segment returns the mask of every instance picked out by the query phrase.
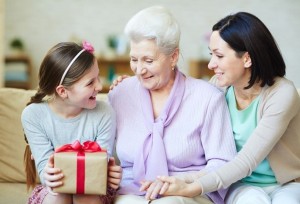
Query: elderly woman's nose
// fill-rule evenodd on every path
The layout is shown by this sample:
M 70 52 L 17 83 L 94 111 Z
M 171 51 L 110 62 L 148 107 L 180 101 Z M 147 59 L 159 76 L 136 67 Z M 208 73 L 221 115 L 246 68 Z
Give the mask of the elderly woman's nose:
M 136 74 L 142 74 L 143 72 L 143 64 L 141 62 L 137 62 L 136 67 Z

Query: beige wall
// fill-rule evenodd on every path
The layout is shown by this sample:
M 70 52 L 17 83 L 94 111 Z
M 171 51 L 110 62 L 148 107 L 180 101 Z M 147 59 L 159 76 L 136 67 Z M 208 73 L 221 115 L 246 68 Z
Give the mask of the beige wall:
M 48 0 L 5 0 L 5 51 L 9 52 L 9 43 L 13 37 L 21 37 L 24 41 L 26 50 L 33 60 L 34 72 L 34 78 L 33 85 L 37 85 L 37 74 L 39 66 L 46 53 L 52 46 L 58 42 L 79 39 L 85 39 L 91 42 L 94 46 L 97 53 L 103 53 L 107 48 L 106 39 L 109 34 L 122 34 L 124 26 L 130 17 L 140 9 L 153 5 L 163 5 L 170 9 L 180 24 L 182 32 L 181 41 L 181 57 L 179 63 L 179 68 L 186 73 L 189 74 L 189 67 L 188 63 L 190 59 L 207 57 L 202 53 L 209 54 L 204 36 L 211 30 L 211 26 L 221 18 L 231 13 L 238 11 L 248 11 L 258 16 L 266 24 L 273 34 L 280 47 L 286 62 L 287 68 L 287 77 L 293 81 L 300 88 L 300 71 L 299 67 L 300 45 L 299 35 L 300 31 L 300 0 L 229 0 L 225 1 L 215 0 L 190 0 L 186 1 L 178 0 L 153 0 L 149 1 L 133 0 L 114 0 L 110 1 L 104 0 L 91 0 L 87 1 L 69 0 L 62 0 L 58 1 Z
M 1 45 L 4 45 L 4 0 L 0 0 L 0 46 L 1 44 L 0 49 L 0 87 L 3 87 L 4 85 L 4 46 Z

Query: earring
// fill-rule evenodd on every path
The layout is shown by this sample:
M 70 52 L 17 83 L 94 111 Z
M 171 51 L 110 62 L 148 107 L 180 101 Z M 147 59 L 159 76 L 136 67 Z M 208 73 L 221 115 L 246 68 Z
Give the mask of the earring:
M 175 69 L 175 67 L 172 67 L 172 71 L 176 70 Z

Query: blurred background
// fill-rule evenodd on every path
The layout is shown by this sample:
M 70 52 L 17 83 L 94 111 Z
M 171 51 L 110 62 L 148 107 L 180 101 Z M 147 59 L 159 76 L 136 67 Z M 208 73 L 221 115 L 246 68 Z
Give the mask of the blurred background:
M 206 68 L 209 59 L 208 40 L 212 25 L 227 15 L 239 11 L 246 11 L 254 14 L 264 22 L 273 34 L 281 50 L 287 65 L 287 77 L 293 81 L 296 87 L 300 87 L 300 69 L 298 61 L 300 57 L 300 42 L 299 38 L 300 28 L 300 0 L 294 0 L 191 0 L 154 0 L 150 1 L 132 0 L 91 0 L 87 1 L 79 0 L 0 0 L 0 86 L 10 86 L 28 89 L 36 88 L 38 82 L 37 75 L 39 66 L 47 51 L 58 42 L 69 41 L 80 42 L 85 39 L 94 45 L 96 55 L 99 61 L 100 74 L 103 82 L 107 87 L 118 74 L 132 74 L 129 67 L 128 46 L 126 39 L 123 35 L 124 26 L 131 16 L 141 9 L 154 5 L 162 5 L 170 9 L 177 19 L 181 27 L 181 55 L 179 63 L 179 67 L 185 74 L 208 80 L 212 73 Z

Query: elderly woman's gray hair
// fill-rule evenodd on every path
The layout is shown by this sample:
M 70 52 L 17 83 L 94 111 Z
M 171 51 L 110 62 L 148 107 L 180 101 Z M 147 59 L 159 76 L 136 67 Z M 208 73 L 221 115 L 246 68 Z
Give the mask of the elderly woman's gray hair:
M 179 48 L 180 34 L 180 29 L 178 23 L 169 10 L 163 7 L 159 6 L 154 6 L 142 10 L 136 14 L 130 19 L 125 28 L 125 33 L 129 39 L 131 41 L 135 42 L 139 42 L 146 39 L 151 39 L 155 40 L 158 46 L 163 53 L 168 55 L 173 53 L 175 49 Z

